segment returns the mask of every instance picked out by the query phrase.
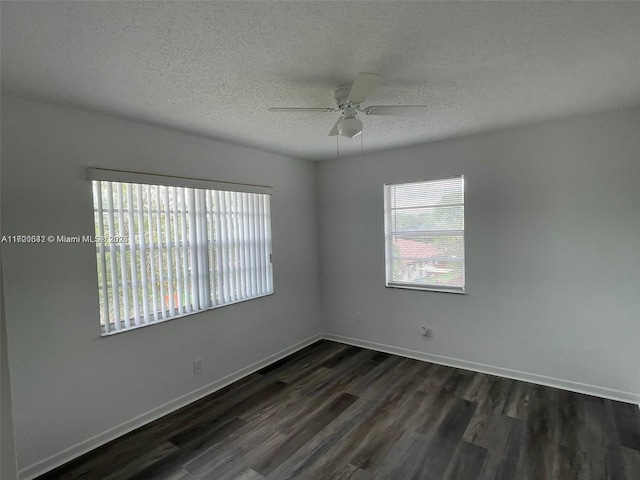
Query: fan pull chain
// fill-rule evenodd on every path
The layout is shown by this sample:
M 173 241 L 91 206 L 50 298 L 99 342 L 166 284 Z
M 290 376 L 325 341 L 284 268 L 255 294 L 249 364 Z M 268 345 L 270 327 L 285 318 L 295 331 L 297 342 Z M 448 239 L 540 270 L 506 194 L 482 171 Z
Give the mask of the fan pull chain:
M 339 148 L 338 143 L 339 135 L 336 135 L 336 154 L 338 157 L 339 153 Z
M 361 160 L 363 157 L 363 150 L 364 152 L 363 145 L 363 139 L 364 133 L 362 132 L 360 136 L 361 138 Z

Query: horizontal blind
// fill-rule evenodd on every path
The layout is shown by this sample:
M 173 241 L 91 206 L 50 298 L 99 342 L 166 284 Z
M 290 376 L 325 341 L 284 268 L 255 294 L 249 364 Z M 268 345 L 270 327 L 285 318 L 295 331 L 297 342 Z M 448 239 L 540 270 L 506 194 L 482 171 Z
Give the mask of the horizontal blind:
M 384 186 L 385 206 L 386 284 L 390 286 L 460 292 L 464 292 L 465 285 L 464 230 L 464 178 L 461 176 L 447 179 L 397 184 L 388 184 Z
M 93 180 L 100 319 L 103 334 L 110 334 L 273 293 L 270 218 L 269 212 L 270 194 L 214 190 L 175 186 L 142 184 L 99 180 Z

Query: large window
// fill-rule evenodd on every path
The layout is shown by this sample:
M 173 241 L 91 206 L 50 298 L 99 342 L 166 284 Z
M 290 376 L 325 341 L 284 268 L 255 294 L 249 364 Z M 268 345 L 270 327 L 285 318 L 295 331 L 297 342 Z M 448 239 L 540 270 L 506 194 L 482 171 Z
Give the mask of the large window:
M 273 293 L 271 255 L 270 194 L 236 191 L 247 186 L 220 184 L 203 181 L 91 169 L 88 176 L 93 182 L 100 319 L 103 336 L 266 295 Z M 179 185 L 194 183 L 199 186 L 221 186 L 225 189 L 197 188 Z
M 397 184 L 388 184 L 384 186 L 385 201 L 386 286 L 408 288 L 463 293 L 465 289 L 464 230 L 464 180 L 462 176 L 447 179 Z

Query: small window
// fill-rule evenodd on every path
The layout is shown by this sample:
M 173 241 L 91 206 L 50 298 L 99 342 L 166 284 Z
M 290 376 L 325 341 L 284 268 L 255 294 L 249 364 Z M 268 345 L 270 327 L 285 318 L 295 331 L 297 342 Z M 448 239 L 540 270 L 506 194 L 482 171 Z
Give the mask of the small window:
M 464 232 L 464 178 L 461 176 L 447 179 L 397 184 L 386 184 L 384 188 L 385 202 L 386 286 L 393 287 L 464 293 L 465 289 Z
M 273 293 L 271 254 L 270 195 L 223 190 L 93 179 L 93 186 L 100 320 L 103 336 L 258 297 Z

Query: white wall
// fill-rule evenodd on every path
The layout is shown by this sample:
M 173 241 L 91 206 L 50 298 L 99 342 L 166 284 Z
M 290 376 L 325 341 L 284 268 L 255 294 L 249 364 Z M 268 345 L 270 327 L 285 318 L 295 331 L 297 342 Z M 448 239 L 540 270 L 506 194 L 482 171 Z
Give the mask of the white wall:
M 4 234 L 89 235 L 94 231 L 90 181 L 86 180 L 86 167 L 91 166 L 273 186 L 272 209 L 273 253 L 275 295 L 104 338 L 99 336 L 95 245 L 86 244 L 4 245 L 6 307 L 18 466 L 24 478 L 52 466 L 143 421 L 147 412 L 159 413 L 189 399 L 189 395 L 251 365 L 308 340 L 320 332 L 319 281 L 317 254 L 315 167 L 310 163 L 109 117 L 4 96 L 2 104 L 2 217 Z M 197 377 L 192 374 L 192 361 L 198 358 L 203 360 L 204 373 Z
M 631 401 L 640 401 L 638 378 L 640 360 L 640 110 L 636 109 L 548 122 L 529 126 L 352 158 L 331 160 L 318 165 L 322 303 L 325 330 L 332 338 L 437 361 Z M 465 174 L 467 295 L 384 288 L 383 183 L 442 178 Z M 432 327 L 435 339 L 425 342 L 419 337 L 419 325 Z
M 13 480 L 17 478 L 16 473 L 16 462 L 14 438 L 10 376 L 8 362 L 8 353 L 6 337 L 6 328 L 4 304 L 4 294 L 1 253 L 0 255 L 0 478 L 4 480 Z
M 6 318 L 4 304 L 4 287 L 2 261 L 2 247 L 0 244 L 0 478 L 4 480 L 13 480 L 17 478 L 13 420 L 10 376 L 8 360 L 8 353 L 6 329 Z M 2 236 L 1 205 L 1 194 L 0 197 L 0 237 Z M 0 154 L 0 183 L 1 181 L 1 152 Z

